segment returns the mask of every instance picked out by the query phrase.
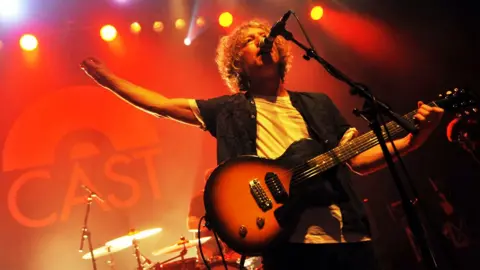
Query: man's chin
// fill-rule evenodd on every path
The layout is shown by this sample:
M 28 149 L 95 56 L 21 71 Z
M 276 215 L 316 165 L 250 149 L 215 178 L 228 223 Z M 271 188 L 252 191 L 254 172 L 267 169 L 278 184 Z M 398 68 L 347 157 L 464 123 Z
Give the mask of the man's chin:
M 258 67 L 261 68 L 272 68 L 272 66 L 278 66 L 278 62 L 276 62 L 272 59 L 271 58 L 269 59 L 258 59 L 257 64 Z

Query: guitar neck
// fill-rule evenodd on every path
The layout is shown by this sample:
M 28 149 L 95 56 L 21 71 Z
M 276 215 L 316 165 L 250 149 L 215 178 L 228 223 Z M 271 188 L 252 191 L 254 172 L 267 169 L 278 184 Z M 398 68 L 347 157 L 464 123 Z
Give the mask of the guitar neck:
M 329 169 L 347 161 L 352 158 L 365 151 L 379 144 L 378 138 L 372 130 L 354 139 L 349 142 L 328 151 L 307 161 L 309 168 L 308 174 L 311 176 L 321 173 Z M 407 135 L 407 132 L 393 120 L 385 125 L 390 135 L 393 139 L 397 139 Z M 408 122 L 413 122 L 413 116 L 416 114 L 417 110 L 415 110 L 403 116 Z M 384 126 L 382 126 L 382 135 L 385 140 L 389 137 Z M 437 103 L 431 102 L 428 106 L 437 106 Z

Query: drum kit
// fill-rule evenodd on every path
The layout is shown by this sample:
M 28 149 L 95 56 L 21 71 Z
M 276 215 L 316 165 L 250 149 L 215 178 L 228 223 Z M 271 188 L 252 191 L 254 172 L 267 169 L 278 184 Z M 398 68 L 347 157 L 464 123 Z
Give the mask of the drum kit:
M 139 242 L 140 240 L 152 237 L 162 232 L 162 228 L 154 228 L 138 231 L 132 229 L 125 235 L 116 238 L 106 242 L 103 246 L 93 249 L 91 239 L 91 233 L 87 226 L 88 217 L 93 199 L 102 202 L 101 198 L 85 186 L 81 186 L 90 193 L 87 199 L 87 209 L 82 230 L 80 252 L 83 251 L 84 240 L 88 240 L 89 252 L 82 255 L 82 259 L 92 260 L 93 270 L 97 270 L 96 259 L 102 257 L 108 257 L 107 263 L 111 270 L 120 270 L 115 268 L 114 254 L 128 248 L 133 248 L 133 254 L 136 260 L 136 270 L 192 270 L 215 269 L 240 269 L 240 259 L 223 263 L 222 259 L 212 258 L 207 259 L 209 267 L 207 268 L 203 262 L 195 257 L 193 258 L 184 258 L 188 250 L 212 240 L 212 236 L 196 238 L 189 240 L 182 236 L 176 243 L 151 252 L 153 256 L 172 254 L 177 255 L 161 262 L 155 262 L 151 260 L 141 252 Z M 260 261 L 259 257 L 253 257 L 246 260 L 242 269 L 251 270 L 259 269 Z
M 169 254 L 178 254 L 162 262 L 154 262 L 145 255 L 140 252 L 139 240 L 154 236 L 162 231 L 162 228 L 153 228 L 148 230 L 138 231 L 132 230 L 127 234 L 109 241 L 102 246 L 90 252 L 83 255 L 81 259 L 92 260 L 92 252 L 94 259 L 102 257 L 108 257 L 107 263 L 112 270 L 116 270 L 114 260 L 114 253 L 124 250 L 128 248 L 132 248 L 134 257 L 135 257 L 138 270 L 196 270 L 207 269 L 205 265 L 196 258 L 185 258 L 188 249 L 198 247 L 199 243 L 203 244 L 213 239 L 211 236 L 188 240 L 184 237 L 180 237 L 179 241 L 173 244 L 151 252 L 153 256 Z M 249 270 L 257 269 L 259 259 L 255 257 L 247 259 L 244 265 L 244 269 Z M 225 269 L 224 263 L 220 260 L 215 260 L 211 259 L 209 265 L 210 269 Z M 226 261 L 227 269 L 239 269 L 239 261 Z

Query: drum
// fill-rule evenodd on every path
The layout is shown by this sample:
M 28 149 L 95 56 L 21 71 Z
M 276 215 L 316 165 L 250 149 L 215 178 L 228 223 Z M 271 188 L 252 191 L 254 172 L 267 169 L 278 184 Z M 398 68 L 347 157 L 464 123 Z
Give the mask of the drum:
M 246 259 L 243 270 L 254 270 L 261 269 L 261 257 L 251 257 Z M 225 268 L 222 261 L 220 260 L 216 260 L 210 263 L 209 262 L 210 269 L 215 270 L 221 270 L 225 269 Z M 230 261 L 226 261 L 227 268 L 228 270 L 233 269 L 234 269 L 238 270 L 240 266 L 240 260 L 236 261 L 238 262 Z M 196 270 L 202 270 L 207 269 L 203 263 L 199 263 L 197 266 Z
M 211 270 L 224 270 L 225 268 L 222 261 L 215 261 L 209 264 Z M 226 262 L 227 268 L 229 270 L 238 270 L 240 265 L 234 262 L 228 262 L 228 261 Z M 198 269 L 202 269 L 202 268 L 196 268 Z M 205 267 L 203 264 L 202 267 Z M 207 269 L 208 268 L 204 268 L 203 269 Z
M 158 263 L 153 266 L 150 270 L 195 270 L 196 268 L 197 262 L 196 258 L 187 258 L 187 259 L 161 264 Z

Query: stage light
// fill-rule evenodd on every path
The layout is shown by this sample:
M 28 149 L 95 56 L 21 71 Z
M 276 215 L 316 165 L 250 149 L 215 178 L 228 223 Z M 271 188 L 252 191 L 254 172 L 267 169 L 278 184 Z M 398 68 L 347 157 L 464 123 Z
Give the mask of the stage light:
M 19 42 L 22 49 L 26 51 L 32 51 L 38 48 L 38 41 L 36 37 L 34 35 L 28 34 L 26 34 L 21 37 Z
M 310 15 L 313 20 L 320 20 L 322 17 L 324 12 L 322 7 L 320 6 L 316 6 L 311 9 Z
M 198 17 L 196 20 L 196 25 L 199 27 L 203 27 L 205 24 L 205 19 L 202 17 Z
M 141 25 L 137 22 L 135 22 L 131 24 L 130 27 L 131 32 L 137 34 L 141 32 Z
M 162 32 L 164 28 L 164 24 L 160 21 L 155 21 L 153 25 L 153 30 L 158 33 Z
M 103 40 L 109 42 L 115 40 L 115 39 L 117 36 L 117 30 L 111 25 L 106 25 L 102 27 L 100 31 L 100 35 Z
M 183 29 L 185 26 L 186 25 L 185 20 L 181 19 L 178 19 L 175 21 L 175 25 L 176 29 Z
M 187 38 L 184 39 L 184 44 L 187 46 L 191 45 L 191 39 L 187 37 Z
M 218 22 L 219 20 L 219 24 L 223 27 L 229 27 L 233 22 L 233 17 L 231 13 L 227 12 L 223 12 L 219 17 Z
M 6 17 L 5 18 L 17 16 L 20 14 L 20 9 L 21 9 L 20 5 L 20 1 L 16 0 L 0 0 L 0 18 Z

